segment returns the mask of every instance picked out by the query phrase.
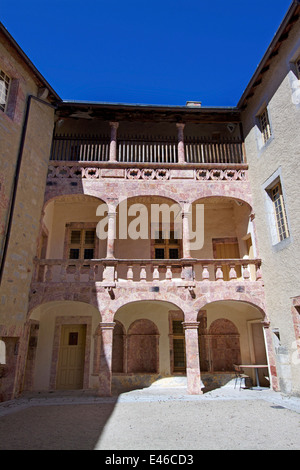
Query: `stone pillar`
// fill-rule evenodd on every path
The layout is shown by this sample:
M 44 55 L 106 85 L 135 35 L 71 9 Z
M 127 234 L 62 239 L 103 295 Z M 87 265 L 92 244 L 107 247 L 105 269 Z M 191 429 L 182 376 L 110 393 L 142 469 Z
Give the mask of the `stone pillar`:
M 117 130 L 119 126 L 119 123 L 117 122 L 110 122 L 111 130 L 111 136 L 109 154 L 109 162 L 117 162 Z
M 190 228 L 191 214 L 190 209 L 191 211 L 191 205 L 188 203 L 184 203 L 182 209 L 182 237 L 183 257 L 184 259 L 189 258 L 191 258 L 190 251 Z
M 185 333 L 186 360 L 187 387 L 188 394 L 199 395 L 203 393 L 201 389 L 202 385 L 200 374 L 199 352 L 198 339 L 198 328 L 199 322 L 193 321 L 189 322 L 183 322 L 183 325 Z
M 178 163 L 185 163 L 185 157 L 184 138 L 184 130 L 185 124 L 181 123 L 177 123 L 176 125 L 178 130 Z
M 101 345 L 100 360 L 99 383 L 99 396 L 111 396 L 112 374 L 112 355 L 113 335 L 113 331 L 115 324 L 114 322 L 107 323 L 102 321 L 99 325 L 101 330 Z
M 114 246 L 116 227 L 116 209 L 114 208 L 109 208 L 108 215 L 107 213 L 108 221 L 107 244 L 107 254 L 106 258 L 113 259 L 114 259 Z

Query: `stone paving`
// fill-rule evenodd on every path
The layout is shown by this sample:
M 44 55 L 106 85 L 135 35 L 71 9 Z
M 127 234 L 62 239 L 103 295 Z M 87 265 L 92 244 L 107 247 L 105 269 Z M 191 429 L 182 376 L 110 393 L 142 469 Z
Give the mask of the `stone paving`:
M 269 449 L 300 450 L 300 398 L 286 396 L 268 389 L 236 389 L 233 381 L 222 387 L 200 395 L 188 395 L 185 387 L 162 382 L 145 389 L 131 391 L 107 398 L 97 397 L 93 391 L 28 393 L 24 394 L 19 398 L 0 404 L 0 449 L 95 450 L 109 451 L 114 450 L 162 450 L 241 449 L 260 450 Z

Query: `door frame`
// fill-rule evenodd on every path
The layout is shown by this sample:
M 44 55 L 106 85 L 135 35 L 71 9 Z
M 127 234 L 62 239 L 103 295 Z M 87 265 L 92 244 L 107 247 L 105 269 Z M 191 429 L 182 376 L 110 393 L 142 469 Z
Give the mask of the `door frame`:
M 85 316 L 62 316 L 60 317 L 56 317 L 54 332 L 51 366 L 50 381 L 49 386 L 50 390 L 56 390 L 56 383 L 58 368 L 58 363 L 60 347 L 61 334 L 61 330 L 63 325 L 77 325 L 81 324 L 86 326 L 85 356 L 84 364 L 83 381 L 83 389 L 88 389 L 89 387 L 90 366 L 91 344 L 91 340 L 92 318 Z

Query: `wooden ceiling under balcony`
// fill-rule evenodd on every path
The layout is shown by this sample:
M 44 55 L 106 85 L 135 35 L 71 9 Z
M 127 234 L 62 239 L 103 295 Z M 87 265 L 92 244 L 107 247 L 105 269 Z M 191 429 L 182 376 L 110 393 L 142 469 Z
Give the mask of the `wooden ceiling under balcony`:
M 181 106 L 171 106 L 123 104 L 100 103 L 86 102 L 62 102 L 58 104 L 56 115 L 61 118 L 68 118 L 92 120 L 94 119 L 106 121 L 149 122 L 192 123 L 238 123 L 241 121 L 240 116 L 240 111 L 236 108 L 232 107 L 228 108 L 213 108 Z

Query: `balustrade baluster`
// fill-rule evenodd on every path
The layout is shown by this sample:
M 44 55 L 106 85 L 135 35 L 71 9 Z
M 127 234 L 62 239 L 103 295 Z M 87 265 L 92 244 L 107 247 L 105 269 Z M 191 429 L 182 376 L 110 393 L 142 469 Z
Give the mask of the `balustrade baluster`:
M 256 279 L 257 281 L 261 279 L 262 277 L 261 266 L 262 265 L 258 264 L 256 266 Z
M 245 280 L 249 280 L 250 278 L 250 273 L 248 268 L 248 264 L 243 264 L 243 279 Z
M 80 270 L 82 266 L 76 265 L 75 267 L 74 280 L 77 282 L 81 281 L 80 280 Z
M 133 281 L 133 267 L 132 265 L 128 265 L 127 270 L 127 280 L 129 281 Z
M 154 265 L 156 266 L 153 266 L 153 280 L 159 280 L 159 272 L 158 265 Z
M 52 280 L 52 272 L 53 266 L 48 264 L 47 267 L 47 269 L 45 277 L 45 281 L 47 282 L 51 282 Z
M 230 264 L 229 279 L 232 280 L 237 279 L 237 275 L 235 267 L 235 264 Z
M 61 282 L 65 282 L 67 277 L 66 270 L 66 264 L 64 263 L 61 264 L 60 276 L 60 280 Z
M 140 270 L 140 281 L 146 281 L 146 267 L 145 265 L 141 265 Z
M 166 280 L 170 280 L 168 281 L 172 280 L 172 268 L 169 264 L 167 267 L 166 265 Z
M 215 273 L 216 279 L 216 281 L 223 280 L 223 275 L 222 266 L 221 264 L 217 264 L 216 275 Z
M 89 267 L 89 281 L 94 281 L 95 279 L 95 266 L 92 262 Z
M 209 271 L 208 270 L 208 266 L 206 265 L 202 265 L 202 280 L 205 281 L 209 281 L 210 277 Z

